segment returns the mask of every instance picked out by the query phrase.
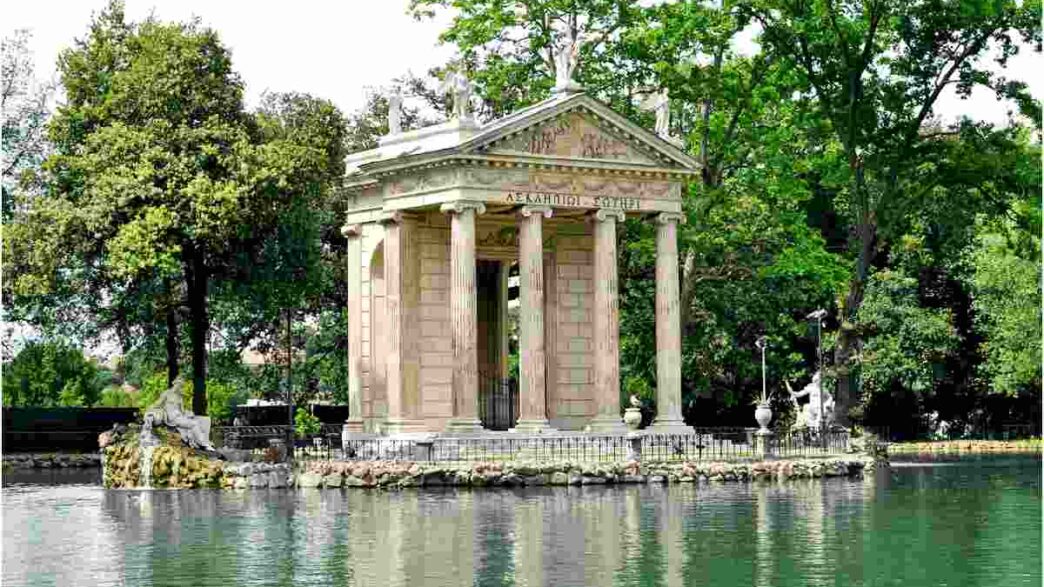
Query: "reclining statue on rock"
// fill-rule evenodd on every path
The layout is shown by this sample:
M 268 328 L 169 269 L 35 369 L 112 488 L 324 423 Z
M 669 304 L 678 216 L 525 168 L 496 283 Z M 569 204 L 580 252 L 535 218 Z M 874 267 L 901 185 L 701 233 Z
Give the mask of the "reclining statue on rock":
M 209 417 L 195 415 L 190 411 L 185 411 L 182 406 L 183 381 L 179 376 L 170 388 L 161 393 L 157 400 L 145 411 L 145 420 L 142 431 L 143 436 L 151 433 L 151 427 L 158 425 L 164 425 L 176 429 L 185 443 L 194 448 L 214 451 L 215 449 L 209 438 L 211 422 Z

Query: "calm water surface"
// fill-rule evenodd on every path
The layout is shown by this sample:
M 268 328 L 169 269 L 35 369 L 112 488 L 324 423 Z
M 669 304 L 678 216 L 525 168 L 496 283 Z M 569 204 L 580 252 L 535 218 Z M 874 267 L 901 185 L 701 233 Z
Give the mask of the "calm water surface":
M 867 585 L 1041 585 L 1041 461 L 1039 456 L 1005 457 L 895 463 L 892 469 L 869 479 L 753 485 L 582 487 L 511 490 L 434 490 L 391 492 L 322 490 L 230 492 L 212 491 L 104 491 L 88 478 L 52 473 L 3 477 L 3 585 L 212 585 L 226 587 L 237 585 Z

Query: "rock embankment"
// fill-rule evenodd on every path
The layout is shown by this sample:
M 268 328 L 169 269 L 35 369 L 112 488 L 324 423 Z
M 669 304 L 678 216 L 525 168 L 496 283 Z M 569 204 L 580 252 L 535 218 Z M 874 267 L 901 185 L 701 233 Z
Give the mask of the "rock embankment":
M 15 469 L 38 469 L 61 468 L 88 468 L 101 466 L 101 455 L 96 453 L 14 453 L 3 455 L 3 464 Z
M 614 464 L 495 462 L 475 463 L 463 466 L 386 461 L 344 462 L 316 462 L 308 464 L 295 478 L 295 485 L 304 488 L 338 488 L 342 487 L 387 488 L 456 486 L 477 487 L 494 487 L 650 483 L 696 483 L 770 481 L 863 475 L 865 471 L 873 469 L 873 460 L 867 457 L 847 456 L 842 458 L 772 461 L 748 463 L 640 463 L 634 461 Z

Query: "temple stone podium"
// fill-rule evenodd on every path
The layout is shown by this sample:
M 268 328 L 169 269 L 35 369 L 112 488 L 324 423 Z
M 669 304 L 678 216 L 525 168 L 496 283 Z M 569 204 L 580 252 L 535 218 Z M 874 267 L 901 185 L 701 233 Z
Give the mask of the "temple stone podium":
M 528 435 L 571 429 L 623 434 L 626 430 L 621 420 L 618 333 L 617 228 L 627 217 L 647 221 L 656 226 L 656 265 L 657 415 L 652 428 L 662 433 L 691 432 L 681 418 L 679 279 L 677 229 L 683 219 L 681 197 L 683 186 L 697 170 L 697 162 L 671 142 L 638 126 L 582 92 L 561 92 L 544 101 L 481 127 L 463 108 L 448 123 L 383 137 L 377 148 L 349 156 L 346 195 L 349 209 L 343 231 L 348 241 L 348 281 L 350 409 L 349 431 L 383 433 L 436 432 L 466 434 L 489 428 L 489 405 L 498 405 L 508 373 L 510 294 L 517 271 L 519 380 L 509 428 Z

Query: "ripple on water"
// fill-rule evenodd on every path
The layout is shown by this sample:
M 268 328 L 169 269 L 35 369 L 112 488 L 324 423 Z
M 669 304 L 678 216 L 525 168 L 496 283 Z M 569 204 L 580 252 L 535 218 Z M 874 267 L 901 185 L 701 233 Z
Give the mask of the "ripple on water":
M 1041 585 L 1041 494 L 1039 458 L 1000 457 L 933 464 L 903 464 L 867 480 L 834 479 L 773 484 L 554 487 L 494 491 L 457 489 L 391 492 L 326 490 L 228 492 L 216 491 L 106 491 L 95 485 L 7 484 L 3 490 L 3 585 L 367 585 L 470 584 L 485 585 L 636 585 L 640 584 L 731 585 L 861 585 L 962 584 Z

